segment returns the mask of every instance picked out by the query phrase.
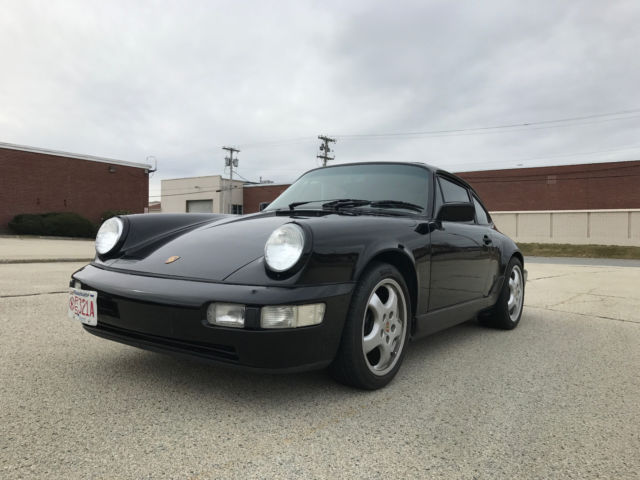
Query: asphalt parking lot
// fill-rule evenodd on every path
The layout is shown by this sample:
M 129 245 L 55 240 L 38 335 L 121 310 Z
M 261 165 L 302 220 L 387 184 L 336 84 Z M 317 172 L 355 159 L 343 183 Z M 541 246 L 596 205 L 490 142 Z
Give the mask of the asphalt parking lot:
M 147 352 L 93 337 L 66 317 L 66 288 L 69 274 L 82 264 L 66 263 L 0 264 L 0 479 L 67 478 L 196 479 L 233 478 L 637 478 L 640 467 L 640 272 L 639 267 L 530 263 L 522 325 L 512 332 L 495 331 L 468 323 L 412 344 L 398 377 L 385 389 L 374 392 L 357 391 L 334 383 L 324 372 L 280 376 L 248 374 Z

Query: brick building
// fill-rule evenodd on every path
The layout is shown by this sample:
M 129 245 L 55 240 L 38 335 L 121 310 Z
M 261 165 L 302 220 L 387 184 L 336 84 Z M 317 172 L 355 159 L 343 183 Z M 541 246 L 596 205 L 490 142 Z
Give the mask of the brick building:
M 573 210 L 630 209 L 640 209 L 640 161 L 631 161 L 527 168 L 465 172 L 458 172 L 457 175 L 469 182 L 479 194 L 489 211 Z
M 134 213 L 144 213 L 148 205 L 148 174 L 151 166 L 117 160 L 17 145 L 0 142 L 0 231 L 8 231 L 7 223 L 16 215 L 23 213 L 76 212 L 97 224 L 100 220 L 102 213 L 108 210 L 124 210 Z
M 470 183 L 478 192 L 489 211 L 593 210 L 612 209 L 640 209 L 640 161 L 631 161 L 512 169 L 458 172 L 456 174 Z M 256 212 L 260 202 L 270 202 L 289 186 L 288 184 L 244 185 L 244 213 Z
M 244 213 L 253 213 L 258 212 L 260 203 L 265 202 L 271 202 L 281 194 L 291 184 L 245 184 L 243 188 L 243 195 Z

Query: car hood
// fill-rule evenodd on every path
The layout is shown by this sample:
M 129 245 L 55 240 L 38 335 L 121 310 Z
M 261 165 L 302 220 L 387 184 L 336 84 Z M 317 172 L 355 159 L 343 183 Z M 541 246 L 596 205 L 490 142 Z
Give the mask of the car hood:
M 263 256 L 265 243 L 272 232 L 281 225 L 293 221 L 289 216 L 268 216 L 259 214 L 241 217 L 228 217 L 186 232 L 181 235 L 166 242 L 159 242 L 159 246 L 151 249 L 147 248 L 140 251 L 129 252 L 123 257 L 108 263 L 109 268 L 123 269 L 129 271 L 155 275 L 183 277 L 213 281 L 221 281 L 245 265 Z M 166 263 L 171 257 L 179 257 L 172 262 Z
M 336 213 L 306 214 L 302 212 L 262 212 L 244 216 L 219 217 L 210 223 L 180 232 L 169 232 L 165 235 L 124 249 L 125 253 L 122 257 L 101 262 L 98 258 L 94 263 L 109 268 L 156 276 L 180 277 L 199 280 L 218 282 L 227 281 L 248 284 L 262 284 L 271 282 L 266 278 L 261 261 L 264 255 L 264 246 L 272 232 L 281 225 L 292 222 L 307 226 L 312 235 L 312 259 L 316 272 L 336 269 L 328 263 L 328 258 L 355 259 L 369 248 L 397 247 L 398 243 L 415 228 L 416 219 L 401 216 L 345 215 Z M 332 276 L 325 272 L 323 279 L 304 280 L 310 282 L 332 280 Z M 387 237 L 393 237 L 393 242 L 389 243 Z M 245 269 L 249 264 L 254 268 Z

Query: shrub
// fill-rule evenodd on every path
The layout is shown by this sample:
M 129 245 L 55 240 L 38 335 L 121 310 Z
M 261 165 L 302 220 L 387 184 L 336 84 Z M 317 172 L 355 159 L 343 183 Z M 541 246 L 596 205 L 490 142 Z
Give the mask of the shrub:
M 76 213 L 67 212 L 54 215 L 46 216 L 43 220 L 45 235 L 56 236 L 87 237 L 91 237 L 95 236 L 95 227 L 92 222 Z
M 86 237 L 91 237 L 95 236 L 96 229 L 92 222 L 78 214 L 70 212 L 63 213 L 29 214 L 17 215 L 9 224 L 10 229 L 18 234 L 25 234 L 55 236 Z
M 102 223 L 112 217 L 122 215 L 127 215 L 131 214 L 131 212 L 126 210 L 109 210 L 104 212 L 101 216 L 101 223 Z
M 35 214 L 18 214 L 8 224 L 9 228 L 14 232 L 18 234 L 24 234 L 41 235 L 44 230 L 43 223 L 43 216 Z

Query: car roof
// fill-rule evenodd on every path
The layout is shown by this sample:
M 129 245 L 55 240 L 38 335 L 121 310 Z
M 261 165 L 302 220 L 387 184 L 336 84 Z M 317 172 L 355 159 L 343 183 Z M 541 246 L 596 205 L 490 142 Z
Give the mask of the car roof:
M 421 162 L 398 162 L 386 161 L 378 162 L 371 161 L 367 162 L 357 162 L 337 164 L 324 167 L 318 167 L 307 171 L 303 175 L 312 171 L 328 168 L 338 168 L 346 166 L 361 165 L 377 165 L 381 164 L 400 165 L 406 165 L 422 167 L 434 174 L 441 175 L 452 179 L 477 193 L 468 182 L 452 173 L 429 164 Z
M 317 167 L 306 171 L 303 175 L 310 172 L 323 169 L 336 168 L 358 165 L 379 165 L 383 164 L 392 165 L 405 165 L 416 166 L 424 168 L 435 173 L 438 169 L 437 168 L 427 164 L 420 162 L 404 162 L 382 161 L 369 161 L 367 162 L 353 162 L 330 165 L 323 167 Z

